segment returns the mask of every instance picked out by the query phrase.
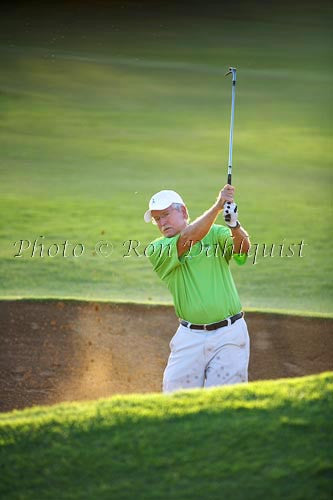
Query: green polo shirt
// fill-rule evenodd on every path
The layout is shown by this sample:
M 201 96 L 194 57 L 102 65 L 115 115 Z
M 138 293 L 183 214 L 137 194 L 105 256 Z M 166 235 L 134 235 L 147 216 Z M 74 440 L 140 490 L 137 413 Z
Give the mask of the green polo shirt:
M 160 237 L 152 242 L 147 253 L 155 271 L 161 280 L 166 284 L 172 295 L 177 316 L 192 323 L 205 324 L 216 322 L 236 314 L 241 311 L 241 304 L 230 270 L 229 266 L 232 255 L 232 248 L 233 242 L 230 229 L 224 226 L 214 224 L 208 233 L 201 241 L 196 243 L 188 252 L 178 258 L 177 245 L 179 235 L 169 238 Z M 246 255 L 233 255 L 239 264 L 243 264 L 246 260 Z

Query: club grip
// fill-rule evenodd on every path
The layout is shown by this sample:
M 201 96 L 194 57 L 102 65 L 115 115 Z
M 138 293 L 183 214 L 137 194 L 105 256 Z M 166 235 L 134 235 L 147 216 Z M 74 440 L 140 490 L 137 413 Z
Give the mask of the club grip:
M 229 173 L 228 176 L 227 180 L 227 184 L 231 185 L 231 173 Z

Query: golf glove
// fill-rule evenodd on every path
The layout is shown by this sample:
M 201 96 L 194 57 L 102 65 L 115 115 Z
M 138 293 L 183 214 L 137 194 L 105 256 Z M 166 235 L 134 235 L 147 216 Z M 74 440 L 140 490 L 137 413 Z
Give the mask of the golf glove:
M 238 214 L 237 205 L 234 203 L 229 202 L 225 202 L 223 211 L 223 215 L 226 223 L 229 227 L 234 228 L 238 225 Z

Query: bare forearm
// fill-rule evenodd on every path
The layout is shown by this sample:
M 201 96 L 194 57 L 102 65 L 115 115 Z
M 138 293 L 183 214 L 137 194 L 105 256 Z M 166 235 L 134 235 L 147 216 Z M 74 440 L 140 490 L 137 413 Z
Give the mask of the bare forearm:
M 248 253 L 250 249 L 250 241 L 249 236 L 245 229 L 241 226 L 239 226 L 235 228 L 230 228 L 232 233 L 234 250 L 234 253 L 238 254 L 243 253 Z
M 218 215 L 222 210 L 226 202 L 232 202 L 233 200 L 234 187 L 226 184 L 220 192 L 216 201 L 213 206 L 209 209 L 192 223 L 186 226 L 181 232 L 177 244 L 178 256 L 182 255 L 194 244 L 198 241 L 201 241 L 209 231 L 216 219 Z
M 180 234 L 180 237 L 178 241 L 178 254 L 180 255 L 184 253 L 188 248 L 196 242 L 202 240 L 206 235 L 215 221 L 218 215 L 222 209 L 216 202 L 212 207 L 190 224 L 186 226 Z

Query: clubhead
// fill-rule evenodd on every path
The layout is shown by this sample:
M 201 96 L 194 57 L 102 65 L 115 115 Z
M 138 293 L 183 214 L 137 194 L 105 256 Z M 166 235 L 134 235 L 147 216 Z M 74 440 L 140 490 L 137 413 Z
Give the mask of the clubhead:
M 232 76 L 234 77 L 236 73 L 236 68 L 232 67 L 229 67 L 229 69 L 227 73 L 224 75 L 227 76 L 230 74 L 234 75 Z

